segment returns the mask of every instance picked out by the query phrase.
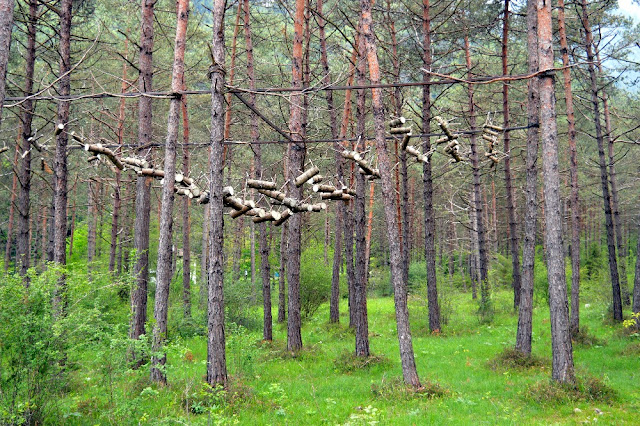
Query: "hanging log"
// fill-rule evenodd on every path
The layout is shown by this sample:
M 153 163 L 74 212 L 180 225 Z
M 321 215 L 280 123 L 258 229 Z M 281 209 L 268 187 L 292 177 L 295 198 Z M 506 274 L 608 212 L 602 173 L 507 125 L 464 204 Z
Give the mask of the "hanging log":
M 272 211 L 267 212 L 266 215 L 262 216 L 263 217 L 258 216 L 253 218 L 253 222 L 255 223 L 259 223 L 267 221 L 277 221 L 281 219 L 281 213 L 272 210 Z
M 279 191 L 266 189 L 258 189 L 258 192 L 266 196 L 274 199 L 282 203 L 285 198 L 286 198 L 286 194 L 283 193 Z
M 275 190 L 276 188 L 276 183 L 274 182 L 266 181 L 262 180 L 248 179 L 246 182 L 248 187 L 260 190 L 260 189 L 269 190 Z
M 314 184 L 312 188 L 313 192 L 329 193 L 333 192 L 337 190 L 337 188 L 331 185 L 323 184 Z
M 313 176 L 309 181 L 309 184 L 313 185 L 318 183 L 324 180 L 324 176 L 320 175 L 315 175 L 317 176 Z
M 410 131 L 409 133 L 405 134 L 402 140 L 401 146 L 404 151 L 408 145 L 409 142 L 412 135 Z
M 150 164 L 146 161 L 147 160 L 130 157 L 126 157 L 121 159 L 122 162 L 127 165 L 139 168 L 149 168 Z
M 281 214 L 281 218 L 273 222 L 275 226 L 279 226 L 283 224 L 286 220 L 292 216 L 292 211 L 288 209 L 285 209 Z
M 400 134 L 406 134 L 411 133 L 411 128 L 409 127 L 396 127 L 390 129 L 390 133 L 393 135 Z
M 103 154 L 110 159 L 113 164 L 120 170 L 124 170 L 124 165 L 111 149 L 104 147 L 100 144 L 85 144 L 84 147 L 85 151 L 94 153 L 99 154 Z M 76 137 L 72 132 L 72 135 L 75 139 Z
M 5 147 L 0 148 L 0 154 L 4 153 L 4 152 L 8 151 L 9 148 L 7 146 L 3 146 Z
M 302 186 L 302 185 L 314 176 L 318 174 L 319 174 L 320 170 L 317 166 L 314 166 L 297 177 L 294 181 L 295 186 L 298 187 Z
M 406 122 L 406 118 L 404 117 L 398 117 L 388 122 L 388 126 L 392 128 L 397 127 L 399 127 L 405 124 Z
M 238 210 L 233 210 L 230 214 L 231 218 L 235 219 L 236 218 L 250 211 L 252 209 L 248 206 L 243 206 L 242 209 Z
M 316 212 L 321 212 L 322 210 L 326 210 L 327 206 L 326 203 L 322 202 L 320 203 L 311 205 L 311 211 Z

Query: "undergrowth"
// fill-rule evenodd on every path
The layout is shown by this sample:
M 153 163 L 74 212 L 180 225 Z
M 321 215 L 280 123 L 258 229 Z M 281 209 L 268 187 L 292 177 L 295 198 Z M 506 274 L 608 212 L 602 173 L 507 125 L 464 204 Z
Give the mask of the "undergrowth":
M 432 399 L 445 397 L 449 395 L 450 391 L 439 384 L 428 380 L 423 380 L 420 387 L 415 388 L 405 384 L 402 378 L 385 379 L 383 376 L 382 383 L 371 383 L 371 392 L 376 398 L 391 401 L 407 401 L 417 399 Z
M 380 365 L 391 368 L 392 363 L 388 358 L 378 355 L 372 355 L 365 357 L 356 356 L 353 352 L 345 352 L 335 359 L 334 364 L 336 372 L 346 374 L 361 370 L 367 369 L 376 365 Z
M 493 370 L 505 371 L 506 370 L 525 370 L 549 366 L 549 361 L 532 354 L 527 355 L 513 348 L 506 348 L 494 358 L 489 361 L 487 365 Z
M 585 377 L 577 377 L 575 383 L 559 383 L 554 381 L 544 380 L 536 383 L 529 387 L 524 394 L 525 398 L 541 404 L 563 404 L 580 401 L 595 402 L 610 404 L 614 402 L 618 399 L 618 393 L 611 387 L 597 378 L 587 376 Z

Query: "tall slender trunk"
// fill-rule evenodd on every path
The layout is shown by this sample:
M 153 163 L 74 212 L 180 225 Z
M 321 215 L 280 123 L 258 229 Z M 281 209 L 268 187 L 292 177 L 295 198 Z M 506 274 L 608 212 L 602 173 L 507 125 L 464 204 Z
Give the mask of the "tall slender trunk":
M 189 197 L 183 197 L 182 204 L 182 210 L 183 256 L 182 260 L 183 266 L 183 312 L 184 318 L 191 318 L 191 255 L 190 238 L 191 226 L 189 210 L 190 208 L 190 201 Z M 190 162 L 189 143 L 190 129 L 188 111 L 187 96 L 183 94 L 181 105 L 183 128 L 183 175 L 188 176 L 190 172 Z M 181 85 L 182 90 L 187 90 L 183 73 Z
M 391 163 L 388 155 L 385 134 L 385 127 L 384 108 L 381 88 L 372 88 L 372 103 L 375 128 L 375 138 L 382 184 L 382 189 L 391 267 L 391 274 L 393 282 L 397 329 L 404 382 L 408 385 L 416 388 L 420 387 L 420 382 L 417 372 L 409 323 L 409 313 L 407 303 L 407 283 L 403 281 L 401 249 L 397 231 L 393 182 L 391 174 Z M 377 52 L 376 40 L 372 26 L 371 0 L 360 0 L 362 35 L 365 38 L 370 79 L 372 85 L 380 84 L 380 73 Z
M 118 245 L 119 224 L 121 205 L 121 171 L 116 168 L 115 174 L 115 178 L 111 230 L 111 234 L 109 258 L 109 272 L 113 274 L 116 269 L 116 251 L 118 246 L 122 246 L 122 235 L 120 238 L 121 243 Z M 118 145 L 122 146 L 124 142 L 125 106 L 125 98 L 121 98 L 119 103 L 118 122 L 117 132 L 118 140 Z M 122 72 L 121 93 L 125 93 L 128 88 L 127 74 L 128 40 L 125 38 L 125 47 L 124 58 L 122 68 Z
M 605 157 L 603 131 L 602 130 L 598 94 L 598 85 L 596 72 L 594 63 L 595 59 L 593 52 L 594 43 L 588 16 L 587 4 L 586 0 L 582 0 L 582 24 L 585 31 L 585 46 L 587 54 L 588 67 L 590 79 L 591 101 L 593 109 L 600 170 L 601 184 L 603 196 L 608 253 L 610 275 L 612 286 L 613 310 L 613 318 L 617 321 L 623 321 L 620 285 L 616 254 L 616 246 L 615 242 L 613 217 L 611 209 L 611 197 L 609 187 L 609 180 L 607 170 L 607 162 Z
M 568 47 L 566 32 L 565 7 L 564 0 L 558 0 L 558 28 L 563 65 L 563 75 L 568 131 L 568 139 L 570 154 L 570 182 L 571 192 L 570 196 L 571 224 L 571 261 L 572 269 L 570 325 L 572 334 L 576 335 L 579 331 L 579 315 L 580 301 L 579 297 L 580 279 L 580 212 L 577 156 L 575 118 L 574 110 Z
M 267 235 L 267 230 L 265 221 L 258 224 L 258 232 L 260 259 L 260 272 L 262 284 L 263 310 L 263 340 L 269 341 L 273 339 L 272 332 L 272 310 L 271 295 L 269 253 L 269 245 Z M 255 77 L 252 32 L 250 18 L 249 0 L 243 0 L 244 20 L 244 29 L 246 44 L 247 68 L 247 75 L 249 79 L 249 86 L 251 90 L 255 90 Z M 260 143 L 253 146 L 256 179 L 262 179 L 262 151 Z M 251 141 L 256 142 L 259 138 L 258 116 L 252 112 L 251 115 Z M 249 104 L 254 107 L 256 102 L 256 95 L 252 92 L 249 96 Z
M 519 255 L 519 245 L 517 224 L 515 214 L 515 207 L 511 173 L 510 131 L 505 131 L 503 136 L 505 158 L 504 163 L 505 184 L 506 196 L 506 204 L 509 222 L 510 244 L 512 261 L 513 279 L 512 284 L 514 292 L 514 308 L 518 307 L 520 303 L 521 283 Z M 504 0 L 504 7 L 502 45 L 502 71 L 503 75 L 508 75 L 508 46 L 509 24 L 509 4 L 510 0 Z M 510 127 L 509 97 L 509 84 L 505 82 L 502 88 L 503 112 L 503 128 L 506 129 Z
M 89 276 L 89 280 L 92 280 L 93 276 L 94 265 L 93 264 L 96 253 L 96 240 L 97 236 L 96 232 L 97 228 L 97 219 L 96 214 L 97 210 L 96 205 L 98 201 L 97 184 L 93 179 L 89 179 L 87 187 L 88 208 L 87 211 L 87 259 Z
M 560 212 L 560 186 L 558 164 L 558 145 L 554 86 L 555 78 L 552 71 L 539 75 L 540 111 L 540 127 L 543 153 L 542 158 L 544 188 L 545 222 L 546 235 L 550 315 L 552 342 L 552 379 L 562 383 L 573 383 L 575 379 L 566 287 L 562 227 L 562 218 Z M 554 68 L 554 55 L 552 41 L 552 25 L 551 2 L 544 0 L 537 1 L 538 22 L 538 46 L 539 66 L 542 71 Z
M 365 179 L 363 174 L 357 172 L 355 177 L 356 185 L 356 196 L 354 200 L 355 259 L 355 273 L 353 302 L 355 337 L 355 355 L 361 357 L 368 357 L 370 353 L 368 334 L 368 320 L 366 290 L 367 283 L 365 265 L 366 228 L 365 203 Z M 358 142 L 355 151 L 365 152 L 366 91 L 360 88 L 357 92 L 356 115 L 356 131 Z M 366 85 L 366 47 L 364 37 L 360 36 L 358 40 L 358 64 L 356 69 L 357 85 Z
M 58 129 L 63 126 L 56 138 L 54 178 L 54 262 L 63 267 L 66 263 L 67 211 L 68 193 L 67 195 L 68 165 L 67 159 L 68 129 L 70 106 L 70 101 L 58 101 L 57 121 Z M 60 78 L 58 92 L 60 96 L 68 96 L 70 92 L 71 52 L 70 48 L 71 38 L 72 0 L 62 0 L 60 5 L 59 52 L 60 57 L 59 78 Z M 54 311 L 58 316 L 64 313 L 66 306 L 66 279 L 64 275 L 59 279 L 54 298 Z
M 8 270 L 11 259 L 11 255 L 13 246 L 13 232 L 14 214 L 16 202 L 16 196 L 18 176 L 14 173 L 12 178 L 12 182 L 9 212 L 9 218 L 7 232 L 7 239 L 5 247 L 4 268 L 5 272 Z M 22 131 L 20 126 L 18 134 L 18 141 L 16 144 L 13 163 L 15 170 L 18 170 L 18 160 L 19 142 L 21 137 Z
M 609 99 L 606 90 L 602 88 L 602 95 L 603 111 L 608 150 L 609 178 L 611 194 L 611 203 L 616 244 L 617 254 L 617 264 L 619 271 L 620 283 L 622 300 L 625 305 L 630 305 L 630 297 L 628 289 L 627 266 L 627 254 L 626 245 L 624 242 L 620 213 L 618 194 L 618 188 L 615 165 L 615 157 L 613 132 L 610 114 Z M 598 48 L 594 45 L 599 73 L 603 74 L 603 69 Z
M 526 175 L 525 190 L 526 194 L 524 222 L 524 230 L 521 293 L 515 349 L 526 355 L 531 355 L 534 274 L 537 212 L 537 166 L 539 138 L 540 108 L 539 85 L 538 78 L 528 80 L 527 115 Z M 527 0 L 527 38 L 528 72 L 533 73 L 539 71 L 537 29 L 537 17 L 536 0 Z
M 209 385 L 214 386 L 218 385 L 227 386 L 227 375 L 225 345 L 224 314 L 224 298 L 223 287 L 224 281 L 223 258 L 224 239 L 223 226 L 223 202 L 222 198 L 223 176 L 224 104 L 225 73 L 224 34 L 224 24 L 225 0 L 215 0 L 213 6 L 213 29 L 212 52 L 214 62 L 211 66 L 209 72 L 211 81 L 212 103 L 211 134 L 211 152 L 209 168 L 210 186 L 210 198 L 209 262 L 208 311 L 207 381 Z
M 13 16 L 15 3 L 14 0 L 0 0 L 0 125 L 2 122 L 2 117 L 3 105 L 5 97 L 6 77 L 9 54 L 14 17 Z
M 437 287 L 437 279 L 435 257 L 435 216 L 433 206 L 433 183 L 431 162 L 423 163 L 423 187 L 424 209 L 424 247 L 427 276 L 427 293 L 429 312 L 429 328 L 432 333 L 441 331 L 440 314 Z M 423 0 L 423 14 L 422 18 L 423 44 L 422 60 L 424 69 L 430 71 L 432 66 L 430 0 Z M 422 88 L 422 113 L 423 133 L 429 133 L 431 118 L 431 85 L 425 84 Z M 430 137 L 426 136 L 422 140 L 424 153 L 430 152 L 431 147 Z M 432 76 L 425 72 L 423 76 L 423 82 L 428 83 Z
M 334 234 L 335 238 L 332 272 L 330 307 L 330 316 L 329 321 L 333 323 L 339 322 L 339 293 L 340 267 L 342 263 L 342 238 L 344 234 L 343 224 L 345 207 L 343 202 L 336 203 L 335 222 L 335 230 Z M 326 22 L 323 15 L 323 0 L 318 0 L 317 8 L 320 44 L 321 50 L 321 64 L 323 72 L 322 84 L 327 86 L 331 84 L 331 79 L 327 53 L 327 48 L 325 30 Z M 338 138 L 338 130 L 337 113 L 334 103 L 332 91 L 326 91 L 326 98 L 330 124 L 331 136 L 334 140 Z M 336 178 L 339 183 L 343 180 L 343 160 L 340 154 L 341 148 L 341 144 L 337 141 L 334 145 L 335 150 Z M 351 90 L 345 91 L 345 110 L 350 109 L 350 104 Z M 353 73 L 350 71 L 349 80 L 353 81 Z
M 131 296 L 132 312 L 130 330 L 130 338 L 138 339 L 140 335 L 146 334 L 145 325 L 147 318 L 147 291 L 149 276 L 149 234 L 151 202 L 151 177 L 139 176 L 136 183 L 135 217 L 134 228 L 134 247 L 136 258 L 134 269 L 134 275 L 136 279 L 135 287 L 132 291 Z M 138 89 L 142 92 L 152 91 L 153 65 L 154 25 L 154 7 L 157 0 L 141 0 L 142 17 L 140 43 Z M 138 143 L 142 150 L 137 153 L 149 162 L 151 154 L 150 149 L 146 147 L 152 142 L 152 97 L 140 97 L 138 103 Z M 143 362 L 139 358 L 138 363 Z
M 476 138 L 476 133 L 470 134 L 471 159 L 473 174 L 473 181 L 474 203 L 475 218 L 478 250 L 477 254 L 478 258 L 479 279 L 481 294 L 481 303 L 483 307 L 488 307 L 490 302 L 488 275 L 488 263 L 486 249 L 486 241 L 485 228 L 483 218 L 483 207 L 481 191 L 481 183 Z M 476 129 L 476 114 L 474 96 L 474 88 L 473 84 L 469 84 L 468 90 L 469 108 L 468 112 L 470 126 L 472 131 Z M 468 33 L 465 32 L 464 43 L 465 57 L 468 73 L 468 77 L 472 79 L 472 70 L 470 52 L 470 47 Z
M 636 260 L 634 283 L 633 294 L 632 313 L 636 314 L 640 313 L 640 261 Z M 636 257 L 640 253 L 640 231 L 639 234 L 636 249 Z M 640 317 L 636 317 L 636 327 L 640 329 Z M 640 230 L 640 224 L 637 228 Z
M 201 246 L 202 244 L 201 255 L 201 271 L 199 283 L 199 304 L 202 309 L 206 309 L 208 293 L 208 241 L 210 212 L 209 208 L 209 204 L 205 204 L 203 213 L 202 232 L 202 239 Z
M 20 275 L 25 276 L 29 267 L 29 258 L 30 250 L 29 237 L 30 207 L 31 173 L 31 159 L 29 139 L 32 135 L 32 123 L 34 111 L 33 101 L 30 97 L 33 93 L 33 89 L 36 52 L 36 25 L 38 17 L 38 0 L 29 0 L 29 13 L 27 27 L 27 45 L 25 55 L 25 73 L 24 94 L 27 98 L 23 104 L 21 118 L 22 133 L 20 144 L 20 151 L 26 153 L 21 159 L 18 175 L 19 191 L 17 206 L 18 213 L 16 243 L 16 262 Z M 43 218 L 47 219 L 43 210 Z M 44 242 L 44 232 L 42 236 Z
M 280 242 L 280 262 L 278 286 L 278 312 L 277 323 L 283 323 L 286 319 L 286 275 L 286 261 L 287 245 L 286 240 L 288 233 L 288 227 L 286 221 L 282 226 Z
M 171 99 L 169 107 L 167 130 L 167 136 L 165 144 L 164 169 L 164 176 L 162 188 L 162 206 L 159 230 L 160 237 L 159 241 L 157 267 L 157 279 L 154 312 L 155 325 L 153 331 L 153 341 L 152 348 L 156 353 L 161 351 L 167 336 L 169 286 L 173 275 L 172 264 L 172 247 L 173 209 L 174 199 L 176 151 L 182 101 L 181 96 L 176 96 Z M 177 93 L 182 89 L 184 70 L 184 60 L 189 10 L 189 0 L 177 0 L 177 19 L 171 87 L 172 92 Z M 152 381 L 167 383 L 166 373 L 159 367 L 166 363 L 166 353 L 152 357 L 151 377 Z

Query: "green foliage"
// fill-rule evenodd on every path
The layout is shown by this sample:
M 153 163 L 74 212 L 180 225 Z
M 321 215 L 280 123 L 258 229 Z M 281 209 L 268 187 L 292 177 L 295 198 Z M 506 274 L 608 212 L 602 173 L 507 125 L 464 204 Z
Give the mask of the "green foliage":
M 597 337 L 589 332 L 589 327 L 586 325 L 582 325 L 577 333 L 572 334 L 572 341 L 579 345 L 591 347 L 592 346 L 602 346 L 606 345 L 606 341 Z
M 31 270 L 29 275 L 30 285 L 26 288 L 21 277 L 14 275 L 5 275 L 0 283 L 0 423 L 9 425 L 18 424 L 41 424 L 52 416 L 54 396 L 61 388 L 63 383 L 61 375 L 65 350 L 64 338 L 65 330 L 64 323 L 56 322 L 53 314 L 51 302 L 54 290 L 61 271 L 52 267 L 38 276 Z
M 235 323 L 244 327 L 250 330 L 257 330 L 262 328 L 262 322 L 254 308 L 255 302 L 254 296 L 257 290 L 253 288 L 249 278 L 242 277 L 234 281 L 230 273 L 225 277 L 224 293 L 225 301 L 225 316 L 227 321 Z
M 370 271 L 369 284 L 369 293 L 379 297 L 385 297 L 389 296 L 393 294 L 393 289 L 390 277 L 390 273 L 389 269 L 375 268 Z
M 577 377 L 575 383 L 560 383 L 553 381 L 545 380 L 534 384 L 527 389 L 525 396 L 528 400 L 532 400 L 541 404 L 546 404 L 557 405 L 580 401 L 601 402 L 609 404 L 615 402 L 619 397 L 617 392 L 612 388 L 599 379 L 587 376 L 588 377 Z
M 430 399 L 439 398 L 447 396 L 449 392 L 439 384 L 429 381 L 422 381 L 420 388 L 414 388 L 405 384 L 402 378 L 383 379 L 380 384 L 376 383 L 371 383 L 371 391 L 376 398 L 394 401 L 406 401 L 416 399 Z
M 525 370 L 537 368 L 543 368 L 549 366 L 549 362 L 533 354 L 527 355 L 519 351 L 512 348 L 506 348 L 496 356 L 496 357 L 489 361 L 488 365 L 490 369 L 502 371 L 516 370 Z
M 512 276 L 513 270 L 511 258 L 503 255 L 499 253 L 495 253 L 495 258 L 491 265 L 489 272 L 489 279 L 495 288 L 498 286 L 510 287 L 513 280 Z
M 347 374 L 357 371 L 369 368 L 376 365 L 380 365 L 387 368 L 391 367 L 391 361 L 383 356 L 375 355 L 371 355 L 368 357 L 364 357 L 356 356 L 352 351 L 344 352 L 337 357 L 334 361 L 335 369 L 338 373 Z
M 319 245 L 314 245 L 309 247 L 302 253 L 301 260 L 300 285 L 301 313 L 303 319 L 313 316 L 320 306 L 330 299 L 331 285 L 332 267 L 323 262 L 323 248 Z
M 594 242 L 589 245 L 585 258 L 583 262 L 583 268 L 586 279 L 591 279 L 595 278 L 600 275 L 603 267 L 603 253 L 601 249 L 601 245 L 595 242 Z

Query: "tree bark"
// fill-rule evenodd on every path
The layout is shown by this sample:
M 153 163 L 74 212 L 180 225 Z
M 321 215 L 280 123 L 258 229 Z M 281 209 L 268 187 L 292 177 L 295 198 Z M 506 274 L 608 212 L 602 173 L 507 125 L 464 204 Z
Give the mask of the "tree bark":
M 301 242 L 301 214 L 294 214 L 288 221 L 288 233 L 287 270 L 288 292 L 287 343 L 287 350 L 297 352 L 302 348 L 300 306 L 300 264 Z M 306 149 L 302 137 L 303 128 L 302 119 L 301 97 L 298 92 L 294 92 L 291 97 L 291 103 L 289 127 L 292 139 L 294 143 L 290 145 L 288 190 L 290 197 L 298 200 L 302 199 L 302 187 L 296 187 L 293 181 L 296 176 L 303 172 Z M 296 4 L 294 20 L 294 31 L 292 65 L 292 87 L 302 88 L 303 82 L 303 29 L 305 18 L 305 0 L 296 0 Z
M 280 266 L 279 270 L 278 297 L 278 312 L 277 323 L 283 323 L 286 319 L 286 276 L 285 278 L 286 270 L 286 262 L 287 244 L 286 240 L 288 233 L 288 226 L 286 221 L 282 226 L 280 242 Z
M 183 256 L 182 260 L 183 266 L 183 314 L 185 319 L 191 318 L 191 253 L 190 240 L 191 224 L 189 211 L 190 209 L 190 197 L 183 197 L 182 213 L 183 251 Z M 183 172 L 186 177 L 190 172 L 189 135 L 190 128 L 188 115 L 187 96 L 183 94 L 181 105 L 183 124 Z M 182 80 L 182 90 L 186 90 L 186 87 L 183 73 Z
M 563 65 L 564 92 L 565 96 L 567 121 L 568 125 L 568 139 L 570 155 L 570 184 L 571 190 L 570 199 L 571 221 L 571 263 L 572 267 L 570 324 L 572 335 L 579 333 L 579 316 L 580 300 L 579 296 L 580 280 L 580 213 L 577 156 L 575 118 L 572 89 L 569 57 L 566 31 L 565 8 L 564 0 L 558 0 L 558 27 Z
M 635 272 L 634 281 L 633 296 L 632 311 L 635 315 L 640 313 L 640 261 L 636 260 Z M 636 256 L 640 252 L 640 231 L 636 247 Z M 636 327 L 640 330 L 640 317 L 636 317 Z M 639 232 L 640 230 L 640 225 L 638 226 Z
M 212 45 L 213 63 L 210 68 L 211 89 L 212 95 L 211 144 L 212 148 L 209 167 L 210 181 L 210 212 L 209 253 L 208 320 L 207 373 L 207 383 L 212 386 L 221 385 L 227 387 L 227 375 L 225 345 L 224 314 L 224 299 L 223 286 L 224 282 L 223 257 L 224 241 L 223 224 L 223 202 L 222 198 L 223 176 L 224 104 L 225 75 L 224 32 L 224 16 L 226 0 L 215 0 L 213 6 L 213 36 Z
M 471 153 L 470 157 L 473 171 L 473 177 L 474 207 L 477 239 L 479 280 L 481 296 L 481 303 L 484 308 L 488 308 L 490 303 L 489 285 L 488 278 L 488 262 L 486 250 L 486 241 L 485 228 L 483 218 L 483 207 L 481 189 L 481 183 L 476 138 L 476 133 L 470 134 L 470 143 Z M 474 88 L 473 84 L 469 84 L 468 90 L 469 106 L 468 114 L 470 127 L 472 131 L 476 129 L 476 116 L 474 96 Z M 466 64 L 469 78 L 472 77 L 472 70 L 470 54 L 470 47 L 468 33 L 465 31 L 464 43 Z
M 173 209 L 174 199 L 176 151 L 182 101 L 181 96 L 176 96 L 171 99 L 169 107 L 164 163 L 164 176 L 162 188 L 162 206 L 159 230 L 160 237 L 159 242 L 157 266 L 157 279 L 154 312 L 155 324 L 153 332 L 153 343 L 152 348 L 154 352 L 161 352 L 167 337 L 168 307 L 169 289 L 173 274 L 172 265 L 172 247 Z M 175 93 L 182 90 L 184 74 L 184 60 L 189 10 L 189 0 L 177 0 L 177 20 L 172 73 L 171 90 Z M 166 352 L 152 357 L 151 380 L 156 382 L 167 383 L 166 373 L 161 368 L 166 364 Z
M 273 339 L 272 326 L 272 310 L 269 255 L 269 248 L 266 223 L 262 222 L 258 224 L 258 233 L 260 257 L 260 272 L 262 283 L 263 311 L 263 340 L 270 341 Z M 255 77 L 252 32 L 250 18 L 249 0 L 243 0 L 244 18 L 244 30 L 246 42 L 247 70 L 250 90 L 254 90 L 256 86 Z M 256 179 L 262 178 L 262 151 L 260 143 L 253 146 Z M 254 142 L 258 141 L 259 137 L 258 116 L 253 112 L 251 112 L 251 141 Z M 249 104 L 255 108 L 256 96 L 253 92 L 249 94 Z
M 395 212 L 395 201 L 393 183 L 391 172 L 392 168 L 387 151 L 387 145 L 385 137 L 385 123 L 382 90 L 378 88 L 372 88 L 372 103 L 375 128 L 375 138 L 382 184 L 386 228 L 389 245 L 391 272 L 393 283 L 397 327 L 403 376 L 405 384 L 417 388 L 421 386 L 416 367 L 409 323 L 409 313 L 407 303 L 407 283 L 403 281 L 401 250 L 400 243 L 397 232 L 397 226 Z M 376 85 L 380 83 L 380 73 L 377 52 L 376 39 L 372 27 L 371 0 L 359 0 L 362 14 L 362 36 L 365 38 L 371 85 Z
M 3 105 L 5 97 L 6 85 L 6 77 L 11 41 L 11 37 L 13 25 L 13 16 L 15 3 L 14 0 L 0 0 L 0 125 L 2 122 Z
M 602 94 L 603 112 L 605 123 L 605 129 L 607 137 L 609 172 L 609 179 L 611 187 L 611 203 L 616 244 L 617 254 L 617 264 L 619 272 L 622 302 L 628 307 L 630 304 L 630 297 L 628 289 L 627 268 L 627 254 L 626 245 L 624 242 L 622 226 L 620 216 L 617 179 L 615 165 L 614 142 L 613 132 L 610 115 L 609 100 L 606 90 L 602 87 Z M 598 48 L 594 45 L 599 73 L 602 74 L 603 70 Z
M 70 106 L 70 101 L 58 101 L 57 121 L 58 129 L 63 125 L 63 130 L 56 135 L 54 179 L 54 262 L 62 266 L 66 265 L 67 210 L 68 194 L 67 195 L 68 165 L 67 159 L 68 129 Z M 70 92 L 71 52 L 70 48 L 71 36 L 72 0 L 62 0 L 60 7 L 59 51 L 60 59 L 58 92 L 60 96 L 68 96 Z M 58 315 L 63 315 L 66 308 L 66 278 L 63 274 L 59 279 L 54 297 L 54 312 Z
M 366 249 L 365 181 L 364 175 L 357 172 L 355 177 L 356 185 L 356 196 L 354 200 L 354 217 L 355 239 L 355 273 L 353 302 L 355 337 L 355 355 L 359 357 L 368 357 L 370 353 L 368 334 L 368 320 L 366 286 L 367 286 L 365 253 Z M 357 92 L 356 121 L 356 132 L 359 143 L 355 147 L 356 152 L 365 152 L 366 91 L 360 88 Z M 366 47 L 364 38 L 361 34 L 358 38 L 358 65 L 356 69 L 357 85 L 366 85 Z
M 7 272 L 10 264 L 13 245 L 13 234 L 14 214 L 16 202 L 16 196 L 18 176 L 14 172 L 12 179 L 11 195 L 10 199 L 9 216 L 7 232 L 7 239 L 5 247 L 4 268 L 5 272 Z M 18 142 L 16 143 L 13 164 L 15 170 L 18 170 L 18 159 L 19 143 L 22 132 L 21 128 L 19 128 L 18 135 Z
M 135 217 L 134 228 L 134 248 L 136 255 L 134 274 L 136 278 L 136 283 L 131 295 L 132 317 L 131 315 L 130 338 L 138 339 L 140 335 L 145 334 L 145 325 L 147 317 L 147 291 L 149 276 L 149 238 L 151 191 L 152 178 L 147 176 L 138 176 L 136 183 Z M 141 0 L 142 15 L 139 60 L 139 79 L 138 89 L 142 92 L 152 91 L 153 67 L 154 21 L 154 7 L 157 0 Z M 152 97 L 140 97 L 138 103 L 138 144 L 144 150 L 138 154 L 145 160 L 150 161 L 150 149 L 146 148 L 152 141 Z M 142 359 L 136 359 L 137 363 L 141 365 Z
M 537 168 L 539 137 L 540 109 L 539 80 L 536 78 L 528 80 L 527 115 L 526 175 L 525 191 L 526 195 L 525 206 L 521 293 L 515 349 L 525 355 L 531 355 L 534 276 L 537 210 Z M 537 28 L 537 15 L 536 0 L 527 0 L 527 38 L 528 72 L 533 73 L 539 71 Z
M 342 261 L 342 239 L 344 232 L 343 227 L 344 207 L 344 203 L 339 202 L 336 204 L 335 221 L 335 239 L 332 269 L 332 274 L 330 304 L 330 316 L 329 321 L 332 323 L 339 323 L 339 316 L 340 268 Z M 321 50 L 321 64 L 323 72 L 322 84 L 326 86 L 331 85 L 331 78 L 328 60 L 325 30 L 326 23 L 323 13 L 323 0 L 318 0 L 317 8 L 320 44 Z M 338 132 L 337 113 L 334 104 L 333 95 L 333 91 L 326 91 L 326 98 L 330 124 L 331 136 L 334 140 L 338 138 Z M 336 178 L 339 183 L 343 180 L 343 161 L 340 153 L 342 150 L 341 144 L 337 141 L 334 145 L 335 151 L 336 173 Z M 350 109 L 350 104 L 351 90 L 345 91 L 345 110 Z M 348 79 L 353 80 L 351 72 Z
M 209 222 L 210 217 L 209 210 L 209 204 L 207 203 L 204 207 L 202 229 L 201 267 L 201 271 L 199 283 L 199 305 L 203 310 L 207 308 L 208 286 L 208 248 Z
M 29 237 L 30 207 L 31 173 L 31 145 L 29 139 L 32 135 L 32 123 L 34 111 L 33 101 L 30 97 L 33 93 L 34 76 L 36 53 L 36 25 L 38 17 L 38 0 L 29 0 L 29 14 L 27 26 L 27 45 L 25 55 L 25 72 L 24 95 L 27 99 L 23 104 L 21 117 L 22 135 L 20 145 L 20 151 L 27 154 L 21 159 L 18 175 L 19 191 L 17 209 L 18 213 L 16 243 L 16 261 L 19 273 L 25 277 L 29 266 L 30 245 Z
M 551 330 L 552 340 L 552 379 L 562 383 L 571 383 L 575 381 L 567 296 L 566 289 L 562 226 L 562 218 L 560 212 L 560 188 L 558 164 L 558 145 L 554 86 L 555 80 L 553 73 L 547 72 L 538 76 L 541 109 L 540 126 L 543 150 L 542 163 L 543 169 L 545 218 Z M 545 0 L 537 0 L 538 20 L 538 43 L 539 66 L 542 71 L 554 68 L 554 55 L 552 41 L 552 26 L 551 3 Z
M 441 328 L 440 317 L 440 311 L 437 288 L 437 279 L 435 257 L 435 216 L 433 206 L 433 183 L 431 162 L 425 162 L 423 168 L 424 227 L 425 233 L 424 245 L 425 259 L 427 274 L 427 293 L 429 313 L 429 328 L 431 332 L 440 332 Z M 423 32 L 423 68 L 430 71 L 432 66 L 430 0 L 423 0 L 422 28 Z M 423 133 L 429 133 L 431 118 L 431 87 L 427 84 L 422 87 L 422 113 Z M 425 136 L 422 141 L 423 153 L 429 152 L 431 148 L 431 142 L 429 137 Z M 422 81 L 428 83 L 431 78 L 431 74 L 424 72 Z
M 616 254 L 613 217 L 611 209 L 611 198 L 609 188 L 609 182 L 604 147 L 604 141 L 601 123 L 598 95 L 598 85 L 596 72 L 594 63 L 595 59 L 593 52 L 594 42 L 588 18 L 587 4 L 586 0 L 582 0 L 582 24 L 585 31 L 585 46 L 587 54 L 588 67 L 590 79 L 591 101 L 594 113 L 594 119 L 598 152 L 601 182 L 603 196 L 608 253 L 610 275 L 612 286 L 613 310 L 613 317 L 615 321 L 623 321 L 620 285 Z
M 514 291 L 514 308 L 518 307 L 520 303 L 521 283 L 519 255 L 519 249 L 518 232 L 515 211 L 514 195 L 512 186 L 511 169 L 510 132 L 505 130 L 503 138 L 505 158 L 504 163 L 505 184 L 506 196 L 506 204 L 509 220 L 510 242 L 513 276 L 512 286 Z M 504 7 L 502 45 L 502 69 L 503 75 L 508 75 L 508 44 L 509 22 L 509 4 L 510 0 L 505 0 Z M 503 128 L 506 129 L 510 127 L 509 97 L 509 84 L 505 82 L 502 88 L 503 110 Z

